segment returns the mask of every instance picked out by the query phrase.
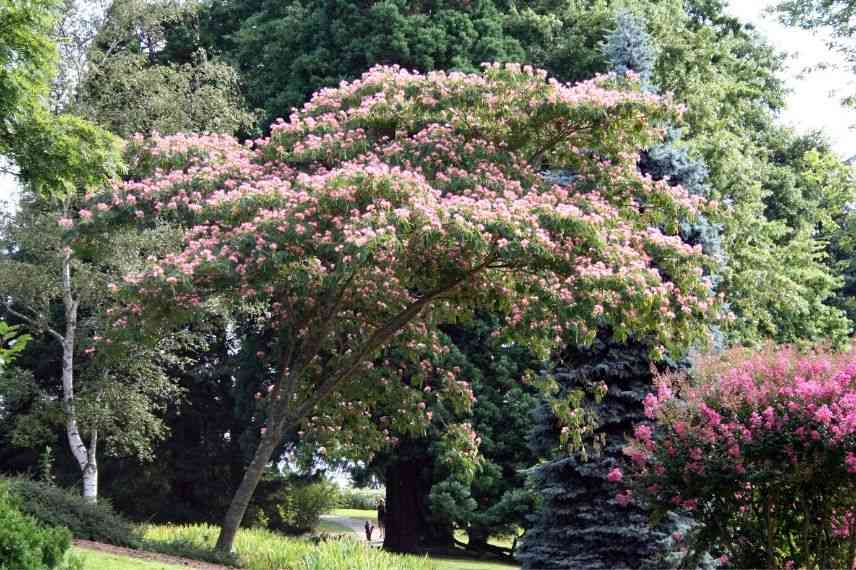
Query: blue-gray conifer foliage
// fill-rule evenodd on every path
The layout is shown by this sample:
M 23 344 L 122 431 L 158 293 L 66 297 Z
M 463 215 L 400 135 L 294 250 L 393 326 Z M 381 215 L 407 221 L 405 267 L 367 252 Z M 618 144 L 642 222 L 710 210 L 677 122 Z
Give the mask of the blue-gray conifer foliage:
M 611 69 L 617 74 L 622 75 L 632 72 L 639 75 L 643 85 L 650 88 L 657 59 L 657 50 L 644 20 L 628 11 L 621 11 L 616 16 L 615 27 L 607 37 L 602 46 L 603 52 L 610 64 Z

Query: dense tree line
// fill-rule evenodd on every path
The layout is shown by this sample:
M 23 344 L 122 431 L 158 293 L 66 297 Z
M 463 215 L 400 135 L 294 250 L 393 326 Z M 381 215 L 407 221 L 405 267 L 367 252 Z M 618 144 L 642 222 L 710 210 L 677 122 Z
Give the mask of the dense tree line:
M 169 334 L 152 353 L 93 350 L 112 300 L 99 294 L 108 281 L 176 243 L 178 228 L 166 226 L 141 238 L 119 233 L 112 245 L 71 260 L 55 220 L 81 208 L 88 192 L 121 169 L 115 139 L 137 133 L 219 132 L 250 138 L 268 134 L 275 120 L 303 107 L 313 92 L 355 79 L 375 64 L 397 64 L 407 69 L 477 71 L 485 61 L 514 61 L 536 65 L 562 81 L 573 82 L 611 71 L 641 73 L 645 89 L 671 93 L 686 110 L 667 143 L 639 155 L 639 167 L 654 178 L 678 182 L 721 203 L 720 213 L 683 228 L 684 239 L 701 244 L 720 263 L 712 277 L 733 316 L 719 326 L 723 343 L 845 341 L 854 323 L 854 222 L 847 207 L 854 195 L 853 173 L 819 134 L 797 135 L 774 122 L 784 104 L 783 57 L 716 1 L 636 0 L 629 2 L 382 1 L 308 0 L 281 2 L 210 0 L 197 3 L 121 0 L 92 21 L 80 5 L 61 16 L 55 5 L 32 14 L 3 13 L 11 24 L 27 18 L 29 37 L 0 35 L 0 58 L 12 48 L 28 56 L 28 66 L 1 66 L 0 101 L 0 152 L 12 159 L 29 192 L 17 215 L 4 222 L 1 289 L 7 304 L 2 317 L 40 335 L 5 376 L 0 436 L 5 442 L 1 467 L 6 471 L 32 470 L 45 444 L 59 450 L 57 427 L 74 415 L 55 406 L 73 392 L 58 382 L 64 371 L 75 376 L 74 405 L 91 457 L 77 457 L 81 473 L 94 464 L 99 436 L 114 456 L 102 462 L 102 478 L 124 482 L 102 490 L 130 515 L 171 520 L 218 519 L 251 457 L 266 417 L 254 396 L 272 382 L 256 356 L 270 341 L 249 319 L 225 321 L 209 314 L 208 323 Z M 522 489 L 523 469 L 542 457 L 563 469 L 578 469 L 565 441 L 529 450 L 523 436 L 537 402 L 536 388 L 523 380 L 572 361 L 576 370 L 562 376 L 560 392 L 566 398 L 585 369 L 623 378 L 627 364 L 617 348 L 556 352 L 550 362 L 520 347 L 496 345 L 489 335 L 500 317 L 485 315 L 444 331 L 470 374 L 477 399 L 470 409 L 451 410 L 438 400 L 430 403 L 435 418 L 419 436 L 387 429 L 380 405 L 370 420 L 403 442 L 369 457 L 367 469 L 396 489 L 389 503 L 402 522 L 388 537 L 388 547 L 400 550 L 454 546 L 454 528 L 467 529 L 471 548 L 486 550 L 488 536 L 532 526 L 533 493 Z M 339 442 L 322 432 L 301 443 L 295 427 L 284 434 L 272 455 L 297 454 L 305 465 L 318 464 L 320 447 L 334 449 Z M 787 2 L 782 9 L 789 21 L 807 26 L 839 24 L 847 8 L 828 14 L 809 2 Z M 470 423 L 481 440 L 479 457 L 461 463 L 455 442 L 441 438 L 446 426 Z M 57 63 L 51 42 L 63 44 L 52 106 L 44 104 Z M 69 483 L 78 477 L 63 450 L 57 466 Z M 339 458 L 325 456 L 326 463 L 356 458 L 345 441 Z M 545 415 L 542 403 L 539 420 L 555 427 L 561 410 Z M 323 408 L 319 415 L 335 423 L 336 410 Z M 549 481 L 549 462 L 534 479 Z

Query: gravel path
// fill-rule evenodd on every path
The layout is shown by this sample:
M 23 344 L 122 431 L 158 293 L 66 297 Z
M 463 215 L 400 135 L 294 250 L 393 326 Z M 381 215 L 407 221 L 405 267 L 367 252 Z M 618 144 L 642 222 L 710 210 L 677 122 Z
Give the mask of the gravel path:
M 328 522 L 335 523 L 350 529 L 352 533 L 356 535 L 359 540 L 365 541 L 365 520 L 349 517 L 345 517 L 333 515 L 322 515 L 321 519 Z M 376 545 L 382 545 L 383 539 L 381 538 L 379 530 L 376 528 L 373 534 L 371 544 Z
M 84 550 L 92 550 L 115 555 L 146 560 L 179 566 L 196 570 L 234 570 L 230 567 L 204 562 L 152 552 L 130 549 L 107 544 L 83 540 L 74 540 L 73 544 L 77 547 Z

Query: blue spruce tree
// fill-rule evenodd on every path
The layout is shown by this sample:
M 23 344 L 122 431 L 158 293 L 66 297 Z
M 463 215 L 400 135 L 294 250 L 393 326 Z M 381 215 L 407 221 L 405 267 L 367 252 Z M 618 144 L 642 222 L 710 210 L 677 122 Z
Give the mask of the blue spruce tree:
M 616 17 L 616 25 L 614 29 L 608 36 L 602 47 L 604 55 L 611 65 L 612 71 L 620 75 L 626 74 L 630 72 L 638 74 L 644 85 L 650 87 L 657 58 L 657 51 L 651 37 L 648 33 L 644 20 L 626 11 L 620 11 Z
M 545 461 L 530 471 L 530 484 L 540 499 L 540 507 L 533 517 L 516 555 L 525 570 L 545 570 L 629 568 L 658 568 L 674 566 L 672 531 L 687 529 L 692 521 L 672 514 L 654 529 L 649 524 L 649 513 L 637 506 L 620 507 L 615 501 L 616 486 L 607 481 L 607 472 L 624 462 L 622 449 L 635 424 L 646 421 L 642 401 L 653 385 L 652 366 L 644 339 L 623 343 L 609 341 L 609 331 L 601 331 L 593 345 L 584 349 L 567 349 L 554 375 L 564 394 L 604 381 L 610 389 L 599 403 L 587 401 L 599 419 L 594 439 L 600 443 L 600 452 L 585 460 L 577 453 L 569 454 L 559 448 L 559 421 L 546 401 L 537 409 L 529 443 L 534 452 Z M 633 72 L 639 75 L 645 88 L 654 89 L 651 82 L 656 61 L 656 49 L 643 21 L 626 11 L 616 16 L 616 26 L 604 42 L 603 50 L 616 74 Z M 639 168 L 644 173 L 674 185 L 680 184 L 693 194 L 708 195 L 707 169 L 701 161 L 693 159 L 680 143 L 678 132 L 671 132 L 667 142 L 650 149 L 640 157 Z M 720 228 L 704 218 L 683 224 L 682 233 L 685 241 L 701 245 L 707 254 L 719 259 L 723 258 Z M 557 183 L 570 183 L 574 177 L 554 170 L 545 174 Z

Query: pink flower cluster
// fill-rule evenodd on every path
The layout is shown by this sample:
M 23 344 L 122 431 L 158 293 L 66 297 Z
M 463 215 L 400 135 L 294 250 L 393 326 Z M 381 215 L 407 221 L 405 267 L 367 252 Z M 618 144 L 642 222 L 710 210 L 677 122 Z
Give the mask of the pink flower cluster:
M 648 394 L 644 400 L 645 414 L 656 423 L 638 425 L 625 452 L 630 461 L 630 485 L 644 502 L 669 508 L 703 509 L 702 523 L 709 517 L 717 526 L 739 535 L 763 536 L 774 529 L 797 529 L 807 535 L 795 541 L 801 545 L 812 545 L 813 532 L 826 532 L 846 541 L 850 539 L 856 514 L 856 396 L 856 350 L 838 354 L 819 349 L 807 353 L 792 347 L 767 347 L 762 350 L 737 349 L 696 360 L 691 374 L 670 373 L 657 378 L 657 392 Z M 792 540 L 789 536 L 771 536 L 770 541 Z M 737 540 L 728 534 L 732 549 Z M 769 541 L 755 546 L 764 549 Z M 771 515 L 777 522 L 769 526 Z
M 600 327 L 657 338 L 659 351 L 691 343 L 707 334 L 702 322 L 715 317 L 719 306 L 703 273 L 710 260 L 680 239 L 674 228 L 706 206 L 695 196 L 638 174 L 638 152 L 663 138 L 659 125 L 677 114 L 670 102 L 641 90 L 638 83 L 608 76 L 571 86 L 548 80 L 542 71 L 515 65 L 490 65 L 481 73 L 413 73 L 394 67 L 375 67 L 356 81 L 320 91 L 300 111 L 274 125 L 270 136 L 243 144 L 220 135 L 137 138 L 131 143 L 133 178 L 95 197 L 76 217 L 84 234 L 119 223 L 153 227 L 166 221 L 187 229 L 178 248 L 148 260 L 114 287 L 127 304 L 115 314 L 117 328 L 144 318 L 182 318 L 207 301 L 250 313 L 259 323 L 317 356 L 299 370 L 308 388 L 297 396 L 310 398 L 322 371 L 346 370 L 350 376 L 368 377 L 364 365 L 405 332 L 429 346 L 438 325 L 480 306 L 503 307 L 519 339 L 531 338 L 545 349 L 568 338 L 585 341 Z M 580 173 L 571 186 L 553 185 L 537 172 L 545 161 Z M 473 397 L 469 386 L 453 372 L 437 383 L 467 400 Z M 394 381 L 398 373 L 373 376 L 378 383 Z

